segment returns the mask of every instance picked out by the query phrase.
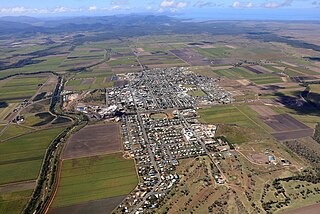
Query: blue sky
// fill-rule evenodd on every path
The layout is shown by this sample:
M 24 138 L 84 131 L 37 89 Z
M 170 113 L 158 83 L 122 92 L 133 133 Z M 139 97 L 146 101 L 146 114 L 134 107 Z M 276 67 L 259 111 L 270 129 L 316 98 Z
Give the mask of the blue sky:
M 257 18 L 260 15 L 272 19 L 276 19 L 282 15 L 288 18 L 301 17 L 313 17 L 305 19 L 314 19 L 319 20 L 320 8 L 320 0 L 223 0 L 143 0 L 55 0 L 0 0 L 0 16 L 15 15 L 46 16 L 97 15 L 131 14 L 129 13 L 148 13 L 172 15 L 180 16 L 190 18 L 205 16 L 214 18 L 220 13 L 221 18 L 230 19 L 240 16 L 253 16 Z

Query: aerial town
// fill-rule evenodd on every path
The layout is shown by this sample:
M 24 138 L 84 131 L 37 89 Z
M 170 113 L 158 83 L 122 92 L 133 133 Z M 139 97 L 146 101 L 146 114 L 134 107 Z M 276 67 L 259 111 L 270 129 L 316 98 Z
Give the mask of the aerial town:
M 130 157 L 134 158 L 140 181 L 137 187 L 119 206 L 114 212 L 135 213 L 145 210 L 157 208 L 159 201 L 165 197 L 179 179 L 179 175 L 174 171 L 180 159 L 208 155 L 215 166 L 215 177 L 218 184 L 224 184 L 223 174 L 220 170 L 215 157 L 219 156 L 221 152 L 229 152 L 233 147 L 225 138 L 216 138 L 215 133 L 217 128 L 215 125 L 201 124 L 198 120 L 199 116 L 195 110 L 207 105 L 228 104 L 234 100 L 231 93 L 219 86 L 219 79 L 200 76 L 184 68 L 148 69 L 140 73 L 131 73 L 118 77 L 124 82 L 122 86 L 105 89 L 106 103 L 96 106 L 84 103 L 78 98 L 78 94 L 66 91 L 63 99 L 68 103 L 65 107 L 74 106 L 75 110 L 87 114 L 92 120 L 109 119 L 121 122 L 123 145 L 125 151 Z
M 291 21 L 297 14 L 282 21 L 259 14 L 259 20 L 246 20 L 250 16 L 245 11 L 253 11 L 263 3 L 235 2 L 228 6 L 233 19 L 236 11 L 246 14 L 245 20 L 201 20 L 183 18 L 184 9 L 218 6 L 211 1 L 191 1 L 166 0 L 150 5 L 157 13 L 133 14 L 128 9 L 131 3 L 133 9 L 144 1 L 116 1 L 101 1 L 95 7 L 91 0 L 87 16 L 73 16 L 68 13 L 67 5 L 86 5 L 90 1 L 67 0 L 62 5 L 60 1 L 52 1 L 52 7 L 32 9 L 32 0 L 18 7 L 14 0 L 3 3 L 14 8 L 0 7 L 0 213 L 17 214 L 126 214 L 162 213 L 171 214 L 226 214 L 320 214 L 320 44 L 318 36 L 320 32 L 319 14 L 317 9 L 315 21 Z M 277 8 L 305 5 L 317 7 L 320 2 L 276 0 L 265 4 L 264 11 L 277 11 L 283 15 Z M 104 13 L 125 11 L 131 14 L 108 15 Z M 110 4 L 110 9 L 99 10 L 102 4 Z M 15 16 L 3 16 L 9 11 L 15 11 Z M 39 17 L 27 17 L 24 13 L 34 15 L 39 12 Z M 54 8 L 55 3 L 65 7 Z M 87 9 L 81 6 L 78 13 Z M 77 8 L 69 8 L 75 14 Z

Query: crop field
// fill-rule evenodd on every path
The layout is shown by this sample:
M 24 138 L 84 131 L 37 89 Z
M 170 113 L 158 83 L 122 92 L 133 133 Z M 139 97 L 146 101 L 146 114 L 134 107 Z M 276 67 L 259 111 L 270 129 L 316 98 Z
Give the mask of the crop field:
M 169 65 L 173 66 L 178 65 L 176 66 L 183 65 L 187 66 L 187 64 L 183 61 L 172 54 L 165 52 L 158 52 L 151 55 L 144 56 L 140 56 L 139 59 L 140 63 L 144 65 L 151 66 L 151 65 L 155 66 L 155 65 L 159 66 L 164 65 Z
M 283 82 L 281 78 L 277 76 L 266 76 L 264 77 L 260 77 L 250 78 L 250 82 L 251 81 L 258 85 L 266 84 L 279 83 Z
M 16 103 L 6 103 L 9 105 L 6 107 L 0 108 L 0 121 L 4 121 L 14 108 L 15 108 L 20 104 Z
M 23 134 L 27 133 L 31 131 L 32 131 L 32 129 L 28 127 L 22 126 L 15 124 L 11 124 L 4 130 L 0 136 L 0 140 L 3 141 L 9 138 L 10 138 Z
M 4 142 L 0 143 L 0 172 L 1 170 L 0 184 L 4 184 L 8 183 L 31 180 L 36 178 L 39 172 L 43 157 L 46 149 L 51 142 L 64 128 L 56 128 L 54 129 L 40 130 L 36 132 L 20 136 L 16 138 L 8 140 Z
M 218 130 L 218 135 L 224 135 L 230 142 L 239 144 L 253 140 L 258 139 L 269 137 L 269 133 L 273 130 L 265 124 L 263 122 L 260 118 L 259 115 L 248 106 L 244 105 L 237 106 L 216 106 L 211 108 L 198 110 L 200 117 L 200 121 L 211 124 L 220 124 Z
M 210 108 L 197 110 L 200 115 L 202 122 L 210 123 L 227 124 L 235 124 L 239 126 L 242 126 L 250 128 L 257 128 L 257 126 L 261 126 L 262 122 L 258 119 L 257 114 L 246 106 L 217 106 Z
M 223 47 L 218 47 L 220 48 L 198 48 L 197 51 L 201 54 L 206 57 L 213 58 L 223 58 L 228 56 L 230 52 L 231 49 Z
M 211 61 L 207 58 L 194 50 L 189 48 L 182 48 L 184 49 L 172 50 L 170 51 L 178 57 L 190 64 L 190 65 L 195 66 L 202 66 L 211 65 Z
M 314 128 L 316 123 L 320 121 L 320 116 L 317 114 L 302 114 L 291 108 L 286 107 L 282 107 L 276 106 L 278 107 L 273 107 L 273 110 L 278 113 L 280 114 L 284 114 L 286 113 L 290 115 L 296 119 L 297 120 L 307 125 L 308 127 L 313 128 Z
M 108 198 L 90 201 L 84 203 L 73 205 L 66 206 L 62 207 L 57 207 L 50 209 L 49 210 L 48 214 L 61 214 L 70 213 L 85 214 L 90 213 L 101 214 L 112 213 L 115 207 L 119 204 L 124 200 L 126 196 L 124 194 L 123 196 L 119 196 Z
M 262 118 L 264 122 L 274 130 L 273 134 L 272 134 L 276 139 L 280 140 L 295 139 L 310 136 L 312 136 L 314 130 L 310 128 L 301 122 L 295 119 L 289 115 L 287 114 L 282 114 L 278 115 L 275 115 Z
M 31 114 L 25 116 L 25 120 L 23 124 L 24 125 L 33 127 L 37 127 L 47 125 L 49 125 L 56 117 L 48 112 L 42 112 L 34 114 L 29 115 Z
M 48 78 L 44 76 L 41 76 L 37 77 L 14 77 L 0 82 L 0 100 L 3 100 L 9 102 L 22 101 L 20 100 L 28 99 L 33 96 L 39 87 L 39 84 L 44 83 L 47 79 Z
M 122 158 L 122 153 L 114 153 L 116 154 L 111 154 L 99 156 L 94 156 L 76 159 L 64 160 L 62 168 L 61 177 L 57 194 L 52 205 L 52 208 L 61 207 L 80 204 L 92 201 L 109 198 L 126 195 L 130 193 L 134 189 L 137 184 L 137 177 L 133 160 L 125 159 Z M 111 206 L 116 207 L 116 203 Z
M 24 207 L 27 203 L 31 195 L 33 190 L 31 189 L 27 190 L 11 192 L 0 192 L 0 213 L 21 213 Z
M 121 150 L 120 128 L 118 124 L 109 123 L 111 124 L 105 124 L 88 126 L 82 129 L 73 135 L 68 142 L 65 149 L 63 153 L 63 158 L 66 159 L 81 157 L 86 156 L 90 156 L 107 153 L 119 151 Z
M 84 90 L 95 89 L 99 88 L 112 87 L 114 83 L 111 79 L 113 75 L 113 73 L 109 71 L 107 72 L 90 72 L 80 73 L 76 75 L 75 76 L 75 77 L 68 81 L 66 85 L 66 89 L 71 90 Z

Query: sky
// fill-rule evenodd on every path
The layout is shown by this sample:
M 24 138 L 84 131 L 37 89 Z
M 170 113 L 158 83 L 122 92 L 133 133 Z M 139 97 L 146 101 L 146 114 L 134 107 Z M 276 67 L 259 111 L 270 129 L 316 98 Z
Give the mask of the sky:
M 56 16 L 94 16 L 137 13 L 160 14 L 175 16 L 184 18 L 203 19 L 285 19 L 289 20 L 294 19 L 301 19 L 320 20 L 320 0 L 230 0 L 0 0 L 0 16 L 20 16 L 24 15 L 49 17 Z

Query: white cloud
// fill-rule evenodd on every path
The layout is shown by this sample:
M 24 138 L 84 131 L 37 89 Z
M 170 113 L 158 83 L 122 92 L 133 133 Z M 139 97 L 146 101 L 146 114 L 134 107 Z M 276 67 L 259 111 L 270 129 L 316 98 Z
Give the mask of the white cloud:
M 95 6 L 90 6 L 88 10 L 91 11 L 96 11 L 97 9 L 97 7 Z
M 173 7 L 175 5 L 175 1 L 174 0 L 170 1 L 165 0 L 161 2 L 160 6 L 163 7 Z
M 231 6 L 231 7 L 236 8 L 252 8 L 256 6 L 251 2 L 247 2 L 243 3 L 238 1 L 235 1 Z
M 112 7 L 111 6 L 110 10 L 117 10 L 122 8 L 118 5 L 116 5 Z
M 280 5 L 278 3 L 274 2 L 268 2 L 264 4 L 264 7 L 267 8 L 278 8 Z
M 235 8 L 240 8 L 241 7 L 241 3 L 237 1 L 235 2 L 233 2 L 232 7 Z
M 182 2 L 177 2 L 174 0 L 165 0 L 160 3 L 160 9 L 163 9 L 160 11 L 162 11 L 166 8 L 170 8 L 168 9 L 172 12 L 176 12 L 177 9 L 181 9 L 187 7 L 188 3 L 186 2 L 180 1 Z
M 129 4 L 129 1 L 112 1 L 111 4 L 114 5 L 125 5 Z
M 185 8 L 187 5 L 187 3 L 185 2 L 178 2 L 176 5 L 177 8 Z
M 254 6 L 252 2 L 250 2 L 245 6 L 248 8 L 252 8 Z
M 263 7 L 272 9 L 276 8 L 285 7 L 290 7 L 292 5 L 293 1 L 294 0 L 285 0 L 285 1 L 281 3 L 282 2 L 266 2 L 266 3 L 261 6 Z

